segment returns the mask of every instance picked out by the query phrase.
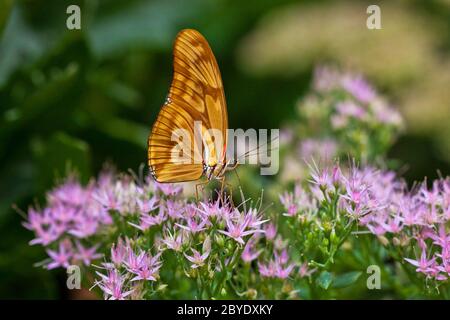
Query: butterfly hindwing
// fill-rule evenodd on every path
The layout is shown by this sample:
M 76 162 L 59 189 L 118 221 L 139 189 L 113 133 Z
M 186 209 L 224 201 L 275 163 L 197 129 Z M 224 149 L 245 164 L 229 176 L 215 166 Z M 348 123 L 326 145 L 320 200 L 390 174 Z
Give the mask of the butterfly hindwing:
M 177 36 L 174 46 L 174 72 L 172 82 L 166 103 L 162 107 L 157 119 L 153 126 L 148 143 L 148 151 L 149 165 L 153 175 L 158 182 L 172 182 L 191 181 L 199 179 L 204 171 L 202 162 L 203 156 L 202 146 L 208 149 L 209 161 L 214 162 L 224 158 L 226 146 L 226 131 L 228 126 L 227 111 L 221 75 L 215 58 L 205 38 L 195 30 L 188 29 L 180 32 Z M 194 147 L 194 122 L 200 122 L 203 130 L 212 129 L 220 130 L 222 137 L 220 144 L 207 138 L 205 143 L 200 143 Z M 192 161 L 180 163 L 173 161 L 173 152 L 177 144 L 188 150 L 188 154 L 184 156 Z M 189 135 L 189 141 L 177 139 L 177 129 L 181 129 Z

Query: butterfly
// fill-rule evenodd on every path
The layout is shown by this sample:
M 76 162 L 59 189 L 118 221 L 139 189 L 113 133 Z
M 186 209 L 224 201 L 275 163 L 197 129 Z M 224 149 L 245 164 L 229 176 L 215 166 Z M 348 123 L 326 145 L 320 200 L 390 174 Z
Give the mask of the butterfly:
M 148 162 L 152 176 L 157 182 L 168 183 L 194 181 L 206 176 L 208 180 L 217 179 L 223 179 L 225 173 L 231 166 L 231 162 L 226 159 L 228 121 L 226 102 L 220 71 L 213 53 L 207 41 L 198 31 L 191 29 L 186 29 L 179 32 L 174 43 L 173 56 L 173 77 L 168 96 L 160 111 L 151 131 L 148 141 Z

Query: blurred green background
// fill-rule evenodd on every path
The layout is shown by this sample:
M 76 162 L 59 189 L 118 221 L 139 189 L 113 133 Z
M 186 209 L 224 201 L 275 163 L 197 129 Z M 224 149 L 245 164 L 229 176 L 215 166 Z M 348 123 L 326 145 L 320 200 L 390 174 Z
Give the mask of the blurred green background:
M 43 202 L 45 191 L 53 186 L 55 179 L 62 178 L 68 170 L 77 170 L 82 180 L 86 181 L 100 170 L 105 161 L 113 162 L 120 170 L 135 169 L 147 159 L 146 143 L 150 128 L 168 91 L 172 73 L 172 43 L 177 32 L 184 28 L 195 28 L 205 35 L 213 49 L 221 69 L 227 98 L 230 128 L 278 128 L 295 114 L 295 103 L 307 92 L 313 68 L 317 63 L 330 62 L 362 72 L 399 108 L 406 119 L 407 132 L 392 149 L 391 156 L 404 164 L 404 174 L 410 183 L 424 178 L 450 174 L 450 0 L 399 1 L 304 1 L 278 0 L 233 1 L 229 0 L 206 1 L 198 0 L 88 0 L 84 1 L 46 0 L 0 0 L 0 298 L 68 298 L 64 287 L 64 271 L 49 272 L 32 265 L 45 257 L 42 247 L 31 247 L 27 244 L 33 235 L 21 226 L 22 216 L 12 209 L 12 203 L 25 210 L 30 203 Z M 366 25 L 366 9 L 369 4 L 378 4 L 381 8 L 382 30 L 367 30 Z M 81 6 L 81 30 L 73 31 L 66 28 L 66 9 L 71 3 Z

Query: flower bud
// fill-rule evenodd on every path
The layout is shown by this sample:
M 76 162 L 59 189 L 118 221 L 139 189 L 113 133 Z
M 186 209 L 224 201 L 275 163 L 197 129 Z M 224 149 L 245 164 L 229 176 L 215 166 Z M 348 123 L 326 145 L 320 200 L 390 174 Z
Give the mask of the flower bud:
M 225 244 L 225 240 L 223 236 L 220 234 L 216 234 L 215 237 L 215 241 L 219 248 L 223 248 Z
M 156 291 L 165 291 L 165 289 L 169 286 L 166 284 L 162 284 L 157 287 Z
M 206 236 L 205 240 L 204 240 L 202 248 L 203 252 L 210 252 L 211 250 L 211 240 L 209 236 Z
M 393 244 L 396 246 L 397 246 L 401 245 L 401 241 L 396 237 L 395 236 L 392 240 Z
M 251 288 L 246 291 L 246 295 L 248 299 L 253 300 L 257 298 L 257 290 Z
M 335 229 L 333 228 L 330 234 L 330 240 L 332 244 L 338 244 L 340 242 L 340 238 L 336 235 Z
M 188 272 L 187 270 L 187 275 L 192 278 L 196 278 L 198 274 L 197 270 L 199 270 L 195 268 L 191 268 Z
M 378 236 L 379 241 L 381 242 L 383 246 L 387 246 L 389 244 L 389 240 L 384 236 Z
M 288 283 L 285 283 L 282 288 L 282 292 L 285 294 L 289 294 L 293 289 L 292 285 Z
M 333 167 L 332 174 L 332 181 L 333 185 L 337 188 L 338 187 L 340 183 L 340 179 L 341 175 L 340 169 L 338 165 L 336 165 Z
M 333 230 L 333 226 L 331 222 L 329 221 L 324 221 L 322 225 L 324 229 L 325 232 L 331 232 L 329 231 Z

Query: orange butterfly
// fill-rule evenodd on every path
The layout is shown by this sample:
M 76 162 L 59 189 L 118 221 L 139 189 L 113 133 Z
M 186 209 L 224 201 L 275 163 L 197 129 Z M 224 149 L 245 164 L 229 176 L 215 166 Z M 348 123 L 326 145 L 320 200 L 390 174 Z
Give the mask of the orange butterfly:
M 173 63 L 174 69 L 173 78 L 168 96 L 157 117 L 148 140 L 148 162 L 152 176 L 159 182 L 181 182 L 199 180 L 204 174 L 209 181 L 215 178 L 223 180 L 224 174 L 231 162 L 227 162 L 226 157 L 228 121 L 226 104 L 221 76 L 215 57 L 205 38 L 197 30 L 187 29 L 181 31 L 176 38 L 173 51 L 174 59 Z

